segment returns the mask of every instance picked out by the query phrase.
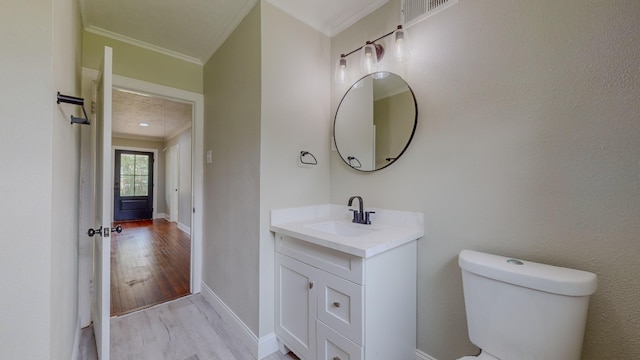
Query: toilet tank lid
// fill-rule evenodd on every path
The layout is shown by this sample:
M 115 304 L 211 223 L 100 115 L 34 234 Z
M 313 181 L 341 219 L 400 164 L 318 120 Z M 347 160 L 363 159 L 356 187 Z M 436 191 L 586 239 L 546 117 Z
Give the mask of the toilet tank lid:
M 462 250 L 459 255 L 459 265 L 463 270 L 496 280 L 546 292 L 569 296 L 588 296 L 595 292 L 597 285 L 597 277 L 594 273 L 516 259 L 469 250 Z

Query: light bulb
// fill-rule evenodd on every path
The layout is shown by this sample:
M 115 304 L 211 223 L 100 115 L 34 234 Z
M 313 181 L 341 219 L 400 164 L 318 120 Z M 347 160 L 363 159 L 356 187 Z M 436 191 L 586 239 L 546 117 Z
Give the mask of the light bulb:
M 374 73 L 377 69 L 378 61 L 375 44 L 369 42 L 363 47 L 361 61 L 361 70 L 366 74 Z
M 341 84 L 347 83 L 349 80 L 349 75 L 346 55 L 342 54 L 336 65 L 334 77 L 335 82 Z
M 394 34 L 394 57 L 398 61 L 402 63 L 406 62 L 410 57 L 411 55 L 409 51 L 409 43 L 408 34 L 406 30 L 402 28 L 402 25 L 399 25 L 398 28 Z

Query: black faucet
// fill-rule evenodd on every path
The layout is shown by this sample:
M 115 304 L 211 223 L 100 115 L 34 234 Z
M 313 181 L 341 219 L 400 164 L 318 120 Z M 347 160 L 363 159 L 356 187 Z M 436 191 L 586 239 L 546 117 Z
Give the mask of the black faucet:
M 353 211 L 353 218 L 352 222 L 362 224 L 371 224 L 370 218 L 370 214 L 375 213 L 374 211 L 364 211 L 363 206 L 363 200 L 361 196 L 351 196 L 348 201 L 348 206 L 352 206 L 353 200 L 356 199 L 359 201 L 359 210 L 350 209 L 348 210 Z

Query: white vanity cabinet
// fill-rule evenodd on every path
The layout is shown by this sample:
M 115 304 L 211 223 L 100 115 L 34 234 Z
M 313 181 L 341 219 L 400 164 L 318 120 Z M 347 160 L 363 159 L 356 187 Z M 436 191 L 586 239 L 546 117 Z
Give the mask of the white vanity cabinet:
M 416 358 L 416 240 L 409 241 L 369 257 L 362 257 L 276 232 L 275 280 L 276 284 L 276 333 L 281 351 L 289 349 L 305 360 L 407 360 Z

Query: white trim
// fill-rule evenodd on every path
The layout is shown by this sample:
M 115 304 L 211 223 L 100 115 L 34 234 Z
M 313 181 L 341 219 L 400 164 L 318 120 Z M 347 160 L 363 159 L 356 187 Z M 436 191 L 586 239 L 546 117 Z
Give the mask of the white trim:
M 218 49 L 227 39 L 233 32 L 241 22 L 249 13 L 253 9 L 257 2 L 256 0 L 252 0 L 250 1 L 246 1 L 244 5 L 232 20 L 212 43 L 211 48 L 205 58 L 201 60 L 201 64 L 206 64 L 213 55 Z
M 417 349 L 416 352 L 416 360 L 437 360 L 437 359 Z
M 196 64 L 196 65 L 203 66 L 202 60 L 197 58 L 180 53 L 164 48 L 154 45 L 132 38 L 94 26 L 89 26 L 84 28 L 85 31 L 98 35 L 139 47 L 181 60 Z
M 352 15 L 336 24 L 321 24 L 313 20 L 308 21 L 303 19 L 301 20 L 309 26 L 320 32 L 329 38 L 333 37 L 384 5 L 390 1 L 388 0 L 375 0 L 356 12 Z M 275 0 L 265 0 L 269 3 L 285 13 L 300 20 L 302 18 L 292 11 L 281 1 Z
M 262 359 L 272 354 L 278 350 L 278 344 L 275 332 L 273 332 L 259 339 L 258 348 L 258 359 Z
M 116 150 L 135 151 L 146 152 L 150 152 L 154 154 L 153 175 L 153 195 L 152 204 L 153 208 L 152 213 L 152 219 L 155 219 L 157 216 L 157 194 L 158 190 L 157 186 L 158 180 L 158 164 L 159 160 L 158 155 L 158 149 L 133 147 L 126 146 L 112 145 L 112 179 L 111 184 L 115 184 L 115 154 Z M 114 201 L 115 193 L 111 200 L 112 204 L 112 208 L 115 213 L 115 205 Z M 114 218 L 115 218 L 115 214 L 112 214 Z
M 80 351 L 81 327 L 80 318 L 78 315 L 77 322 L 72 351 L 71 360 L 79 360 L 80 358 Z
M 389 2 L 389 0 L 379 0 L 369 4 L 364 8 L 338 24 L 332 25 L 328 32 L 323 31 L 329 38 L 333 37 L 354 24 L 360 20 L 373 12 L 382 6 Z
M 190 235 L 191 233 L 190 227 L 182 223 L 178 222 L 177 225 L 178 228 L 186 233 Z
M 161 137 L 148 136 L 132 134 L 125 134 L 116 132 L 112 132 L 112 137 L 117 137 L 117 138 L 134 140 L 149 141 L 161 142 L 165 142 L 165 139 Z
M 205 283 L 202 283 L 202 294 L 204 298 L 214 309 L 230 327 L 233 334 L 239 339 L 241 343 L 245 345 L 256 359 L 260 360 L 277 351 L 277 342 L 275 333 L 271 333 L 259 339 L 249 328 Z
M 130 90 L 193 104 L 192 139 L 192 209 L 196 209 L 192 214 L 191 231 L 191 292 L 195 294 L 201 292 L 202 266 L 203 216 L 204 203 L 203 198 L 203 148 L 204 120 L 204 96 L 201 94 L 135 79 L 113 74 L 113 87 Z M 98 72 L 92 69 L 82 68 L 83 77 L 96 79 Z
M 190 121 L 189 123 L 177 129 L 171 133 L 167 135 L 167 137 L 163 140 L 165 141 L 169 141 L 174 138 L 181 134 L 192 127 L 192 125 Z

